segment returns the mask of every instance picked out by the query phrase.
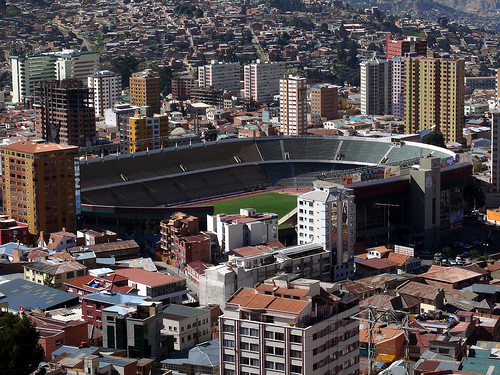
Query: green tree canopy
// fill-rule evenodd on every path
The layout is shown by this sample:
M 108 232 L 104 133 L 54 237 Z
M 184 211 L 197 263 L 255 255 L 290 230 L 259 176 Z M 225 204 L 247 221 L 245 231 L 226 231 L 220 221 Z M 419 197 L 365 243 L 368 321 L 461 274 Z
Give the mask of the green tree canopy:
M 120 56 L 115 58 L 111 60 L 112 71 L 116 72 L 116 73 L 120 74 L 122 82 L 122 87 L 127 87 L 129 84 L 129 80 L 133 72 L 135 72 L 139 64 L 139 60 L 135 56 L 131 55 L 127 56 Z
M 424 136 L 422 140 L 423 143 L 438 146 L 444 148 L 446 148 L 445 142 L 443 134 L 439 131 L 432 131 Z
M 0 375 L 26 375 L 34 371 L 43 358 L 43 349 L 38 343 L 39 335 L 34 324 L 27 316 L 10 313 L 5 313 L 0 319 Z

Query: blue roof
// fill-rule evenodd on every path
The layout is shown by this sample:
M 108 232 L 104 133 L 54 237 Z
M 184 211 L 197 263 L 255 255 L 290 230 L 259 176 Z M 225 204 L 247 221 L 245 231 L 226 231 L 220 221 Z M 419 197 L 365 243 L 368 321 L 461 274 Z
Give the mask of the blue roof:
M 208 367 L 214 367 L 220 364 L 219 343 L 218 339 L 214 339 L 197 345 L 193 348 L 187 349 L 160 362 L 163 364 L 180 365 L 186 364 Z
M 131 311 L 127 308 L 122 306 L 110 306 L 108 307 L 103 309 L 102 311 L 115 312 L 116 312 L 121 315 L 125 315 Z
M 14 248 L 18 248 L 24 250 L 28 250 L 31 248 L 28 246 L 24 246 L 26 245 L 20 244 L 18 246 L 17 242 L 10 242 L 0 246 L 0 253 L 9 254 L 7 255 L 13 256 L 13 250 Z
M 104 292 L 92 293 L 85 296 L 82 298 L 85 299 L 101 302 L 112 305 L 126 305 L 124 304 L 133 305 L 139 305 L 143 303 L 147 300 L 147 297 L 138 296 L 136 295 L 119 292 L 114 292 L 114 291 L 110 293 L 108 292 Z
M 78 304 L 78 296 L 65 292 L 21 279 L 16 279 L 6 283 L 0 284 L 0 293 L 4 294 L 11 310 L 19 310 L 20 306 L 24 308 L 24 310 L 33 309 L 37 307 L 43 310 L 59 307 L 68 306 L 72 306 Z

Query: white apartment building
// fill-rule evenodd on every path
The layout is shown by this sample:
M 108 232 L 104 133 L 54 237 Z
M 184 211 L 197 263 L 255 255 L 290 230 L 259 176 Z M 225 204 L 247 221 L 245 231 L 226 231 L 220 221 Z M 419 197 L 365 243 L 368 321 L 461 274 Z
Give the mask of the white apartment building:
M 490 180 L 491 188 L 491 192 L 496 193 L 500 193 L 500 111 L 495 110 L 491 112 L 491 121 L 492 125 L 491 130 L 491 182 Z
M 227 63 L 219 62 L 212 60 L 210 64 L 198 67 L 198 78 L 199 86 L 204 88 L 213 87 L 219 89 L 239 92 L 241 88 L 240 75 L 240 66 L 239 62 Z
M 324 250 L 322 244 L 310 244 L 298 245 L 272 251 L 265 251 L 258 254 L 254 254 L 242 257 L 234 257 L 228 262 L 221 265 L 209 267 L 199 279 L 200 305 L 205 306 L 215 304 L 224 309 L 225 301 L 241 287 L 253 287 L 258 283 L 283 272 L 293 274 L 302 277 L 325 281 L 331 281 L 331 253 Z
M 282 374 L 291 375 L 357 375 L 359 371 L 359 323 L 349 317 L 359 311 L 358 299 L 349 294 L 340 292 L 338 286 L 309 279 L 298 279 L 290 281 L 289 276 L 283 275 L 269 280 L 252 288 L 241 288 L 226 303 L 224 315 L 220 319 L 221 375 L 245 375 L 249 374 L 272 375 Z
M 107 70 L 105 70 L 88 77 L 88 87 L 92 89 L 93 105 L 96 117 L 104 117 L 106 109 L 112 108 L 121 98 L 121 77 L 117 74 Z
M 371 59 L 360 63 L 361 73 L 361 113 L 364 115 L 383 115 L 392 113 L 392 76 L 391 61 L 375 57 Z
M 284 76 L 286 72 L 285 63 L 283 62 L 262 62 L 258 59 L 255 64 L 245 65 L 244 68 L 244 96 L 260 103 L 272 103 L 275 95 L 279 95 L 279 82 Z
M 280 131 L 285 135 L 300 135 L 306 133 L 307 125 L 307 87 L 305 78 L 290 75 L 288 78 L 280 80 L 279 88 L 280 92 Z
M 124 125 L 128 126 L 128 117 L 136 114 L 140 112 L 141 107 L 132 105 L 125 103 L 118 103 L 104 110 L 104 121 L 106 125 L 119 127 L 117 129 L 123 129 Z
M 332 185 L 324 181 L 315 181 L 315 189 L 298 197 L 297 230 L 298 244 L 313 243 L 319 243 L 323 245 L 325 250 L 330 251 L 332 255 L 332 278 L 336 281 L 352 277 L 354 273 L 354 246 L 356 235 L 356 226 L 354 197 L 351 190 L 338 186 Z
M 256 210 L 251 208 L 240 209 L 240 214 L 227 215 L 223 214 L 213 215 L 207 215 L 207 231 L 216 233 L 218 242 L 221 250 L 227 252 L 235 248 L 251 245 L 255 245 L 268 242 L 275 241 L 278 239 L 278 215 L 273 213 L 256 213 Z
M 87 77 L 94 74 L 99 71 L 99 52 L 71 50 L 64 50 L 60 52 L 51 52 L 28 56 L 11 56 L 13 102 L 16 103 L 21 101 L 26 97 L 34 95 L 34 89 L 35 85 L 42 81 L 56 79 L 61 80 L 67 78 L 76 78 L 87 84 Z
M 192 347 L 200 343 L 208 341 L 212 339 L 211 332 L 211 318 L 209 309 L 191 307 L 180 304 L 171 304 L 163 309 L 163 328 L 162 333 L 173 336 L 174 338 L 174 350 L 179 351 Z

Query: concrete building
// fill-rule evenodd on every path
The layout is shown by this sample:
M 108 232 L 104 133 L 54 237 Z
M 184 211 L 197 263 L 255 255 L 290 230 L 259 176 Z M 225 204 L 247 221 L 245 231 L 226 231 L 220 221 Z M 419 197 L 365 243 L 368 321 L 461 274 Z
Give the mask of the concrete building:
M 253 245 L 274 241 L 278 239 L 278 215 L 271 213 L 266 213 L 258 214 L 255 209 L 249 208 L 244 209 L 240 209 L 240 214 L 227 215 L 223 214 L 213 215 L 207 215 L 207 231 L 216 233 L 219 245 L 222 251 L 227 252 L 235 248 L 244 246 Z
M 24 278 L 29 281 L 47 286 L 46 282 L 50 280 L 54 288 L 63 291 L 67 290 L 64 283 L 73 279 L 87 275 L 87 267 L 75 261 L 65 262 L 55 264 L 46 262 L 40 263 L 31 263 L 24 265 Z
M 274 101 L 274 96 L 279 94 L 279 83 L 286 73 L 285 62 L 262 62 L 258 59 L 255 64 L 244 65 L 244 96 L 260 103 L 270 103 Z
M 140 107 L 149 107 L 146 116 L 152 116 L 155 114 L 160 114 L 161 106 L 160 97 L 159 74 L 149 69 L 147 69 L 141 72 L 133 73 L 130 79 L 130 104 L 139 106 Z
M 299 276 L 324 281 L 331 281 L 331 253 L 324 250 L 322 245 L 312 243 L 256 253 L 255 251 L 246 256 L 233 257 L 226 264 L 210 267 L 199 277 L 200 303 L 204 307 L 213 304 L 224 306 L 225 301 L 241 287 L 252 287 L 266 279 L 282 273 L 292 273 Z
M 109 108 L 104 110 L 105 124 L 111 126 L 116 126 L 119 131 L 124 128 L 124 124 L 127 124 L 128 120 L 127 117 L 132 116 L 140 112 L 141 107 L 137 106 L 133 106 L 128 104 L 122 103 L 118 103 Z
M 79 207 L 80 194 L 79 187 L 79 161 L 77 157 L 78 147 L 31 141 L 21 141 L 2 147 L 0 152 L 2 156 L 2 188 L 4 213 L 8 215 L 17 221 L 28 224 L 29 232 L 34 235 L 38 235 L 40 231 L 49 232 L 59 231 L 64 226 L 70 231 L 76 231 L 76 218 Z
M 161 362 L 162 370 L 168 372 L 168 370 L 177 371 L 183 374 L 195 374 L 216 375 L 220 375 L 220 347 L 218 338 L 199 344 L 194 347 L 173 355 Z
M 256 372 L 263 374 L 272 374 L 280 372 L 287 374 L 309 374 L 313 375 L 329 373 L 342 375 L 359 373 L 359 323 L 349 317 L 359 312 L 358 299 L 348 294 L 340 292 L 331 284 L 308 279 L 298 279 L 289 281 L 288 276 L 280 276 L 269 280 L 252 288 L 240 288 L 226 303 L 224 315 L 220 318 L 221 374 L 241 375 Z
M 96 73 L 99 69 L 99 52 L 94 52 L 71 50 L 64 50 L 60 52 L 53 52 L 27 56 L 11 56 L 13 101 L 15 103 L 21 102 L 26 97 L 33 96 L 35 92 L 35 86 L 42 81 L 58 79 L 75 78 L 83 82 L 87 82 L 87 77 Z
M 184 75 L 186 76 L 182 76 L 172 77 L 171 81 L 172 93 L 172 98 L 176 100 L 176 99 L 189 97 L 193 88 L 197 87 L 197 83 L 196 79 L 192 76 Z
M 95 111 L 95 117 L 104 117 L 105 110 L 111 108 L 121 100 L 121 77 L 117 74 L 107 70 L 105 70 L 88 77 L 88 86 L 91 90 L 93 98 L 92 104 Z
M 116 275 L 124 277 L 128 279 L 128 285 L 136 289 L 139 296 L 148 297 L 155 301 L 159 301 L 164 304 L 173 303 L 180 303 L 187 296 L 186 283 L 186 279 L 178 277 L 140 269 L 130 268 L 122 268 L 114 270 Z
M 496 110 L 491 112 L 491 174 L 491 178 L 490 182 L 491 186 L 491 191 L 495 193 L 500 193 L 500 111 Z
M 18 241 L 22 244 L 29 244 L 29 232 L 27 223 L 16 222 L 16 220 L 12 219 L 7 215 L 0 215 L 0 245 L 4 245 L 8 243 L 15 243 Z
M 127 350 L 127 357 L 137 358 L 140 357 L 155 357 L 160 360 L 162 352 L 160 331 L 163 327 L 162 316 L 162 307 L 161 303 L 155 302 L 146 302 L 134 307 L 110 306 L 102 310 L 102 316 L 103 346 L 106 348 L 123 349 Z
M 392 113 L 392 72 L 391 61 L 379 58 L 375 56 L 368 60 L 360 62 L 361 76 L 361 113 L 364 115 L 383 115 Z
M 307 129 L 307 82 L 306 78 L 290 75 L 288 78 L 280 80 L 280 126 L 281 124 L 280 131 L 285 135 L 298 135 L 305 134 Z
M 311 114 L 317 115 L 322 119 L 327 121 L 339 118 L 338 117 L 338 86 L 326 84 L 313 85 L 310 92 L 311 96 Z
M 427 40 L 421 40 L 416 37 L 407 37 L 406 39 L 400 38 L 392 39 L 391 35 L 386 35 L 386 59 L 390 60 L 394 57 L 402 57 L 409 53 L 415 53 L 419 56 L 426 56 L 427 52 Z
M 332 278 L 336 281 L 352 277 L 354 273 L 354 245 L 356 238 L 356 210 L 354 202 L 354 196 L 351 190 L 342 187 L 334 186 L 326 182 L 316 181 L 314 191 L 302 194 L 298 199 L 297 228 L 298 244 L 319 243 L 332 254 Z
M 174 337 L 174 350 L 181 351 L 199 344 L 208 341 L 212 338 L 211 331 L 210 310 L 201 308 L 197 308 L 176 304 L 170 304 L 163 309 L 163 333 Z
M 392 61 L 392 113 L 396 119 L 403 119 L 405 114 L 405 80 L 406 76 L 405 63 L 405 57 L 393 57 L 391 61 Z
M 198 84 L 200 88 L 210 88 L 239 92 L 241 87 L 240 80 L 240 62 L 227 63 L 219 62 L 212 60 L 209 64 L 198 67 Z
M 447 142 L 461 142 L 463 129 L 465 121 L 464 114 L 464 60 L 416 57 L 407 59 L 406 70 L 406 80 L 405 121 L 406 133 L 415 133 L 425 129 L 439 129 Z
M 169 124 L 168 115 L 155 114 L 151 117 L 138 114 L 128 118 L 128 127 L 123 129 L 124 139 L 128 144 L 128 153 L 134 153 L 140 151 L 159 149 L 163 146 L 168 146 Z
M 37 136 L 44 139 L 49 142 L 86 147 L 96 142 L 96 129 L 94 109 L 92 107 L 92 99 L 90 91 L 81 81 L 74 79 L 66 79 L 61 81 L 54 80 L 41 82 L 36 88 L 35 93 L 35 127 Z

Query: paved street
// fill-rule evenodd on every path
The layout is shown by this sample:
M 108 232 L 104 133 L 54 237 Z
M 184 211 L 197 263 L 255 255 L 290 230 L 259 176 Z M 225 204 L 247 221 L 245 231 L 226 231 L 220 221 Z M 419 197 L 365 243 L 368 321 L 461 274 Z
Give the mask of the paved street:
M 197 284 L 190 280 L 187 276 L 183 271 L 179 271 L 177 267 L 174 267 L 162 261 L 154 261 L 155 264 L 160 272 L 165 273 L 165 272 L 169 274 L 170 275 L 181 277 L 186 279 L 187 281 L 187 286 L 191 293 L 189 294 L 194 294 L 199 297 L 199 288 Z

